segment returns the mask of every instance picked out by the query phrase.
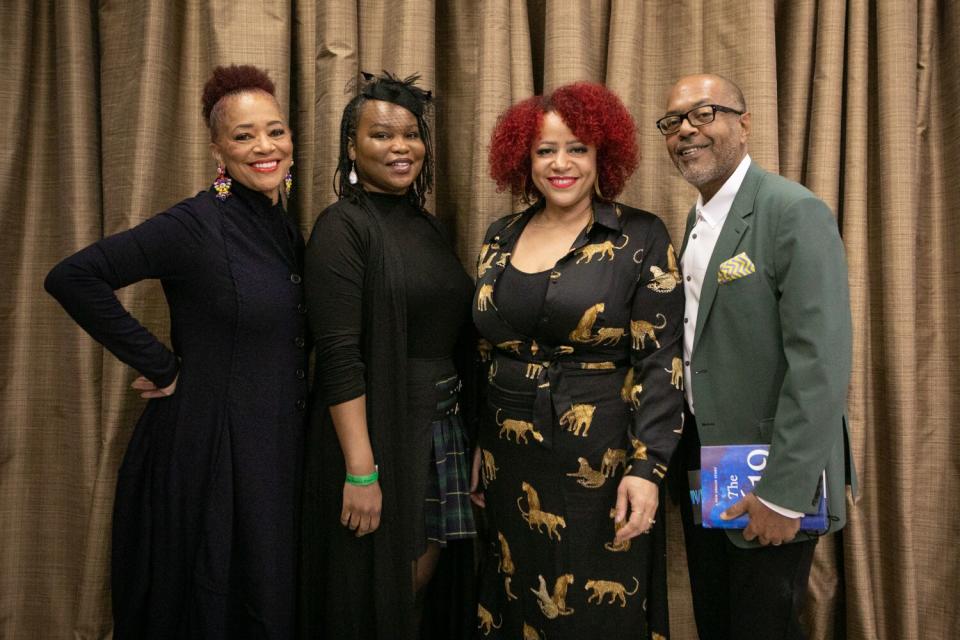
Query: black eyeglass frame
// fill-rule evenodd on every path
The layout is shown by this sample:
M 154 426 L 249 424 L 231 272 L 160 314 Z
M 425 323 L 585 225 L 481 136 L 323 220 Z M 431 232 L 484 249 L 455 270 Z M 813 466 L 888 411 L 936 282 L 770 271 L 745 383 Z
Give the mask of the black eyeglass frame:
M 683 120 L 686 119 L 692 126 L 697 127 L 704 126 L 711 123 L 715 120 L 717 112 L 732 113 L 740 116 L 744 115 L 745 111 L 741 111 L 725 106 L 714 104 L 706 104 L 695 107 L 684 114 L 672 114 L 664 116 L 656 121 L 656 125 L 661 134 L 665 136 L 675 134 L 682 126 Z M 710 108 L 712 112 L 710 119 L 697 125 L 689 117 L 691 113 L 704 108 Z M 668 119 L 677 117 L 680 118 L 676 128 L 665 132 L 660 123 Z

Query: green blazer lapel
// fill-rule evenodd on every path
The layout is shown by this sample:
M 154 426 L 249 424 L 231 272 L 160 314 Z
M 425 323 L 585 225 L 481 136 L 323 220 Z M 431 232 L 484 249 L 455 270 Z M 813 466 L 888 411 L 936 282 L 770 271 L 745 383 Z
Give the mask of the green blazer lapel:
M 701 292 L 693 347 L 695 351 L 715 299 L 719 286 L 716 275 L 722 262 L 734 256 L 750 226 L 748 218 L 752 215 L 756 195 L 765 173 L 759 166 L 752 162 L 728 214 L 708 264 Z

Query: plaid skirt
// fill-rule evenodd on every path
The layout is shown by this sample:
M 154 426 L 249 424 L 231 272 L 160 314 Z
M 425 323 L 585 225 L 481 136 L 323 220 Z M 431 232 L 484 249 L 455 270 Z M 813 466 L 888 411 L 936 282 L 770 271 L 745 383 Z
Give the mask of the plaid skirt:
M 461 380 L 454 375 L 436 382 L 437 402 L 434 418 L 431 424 L 433 442 L 432 461 L 427 477 L 424 511 L 426 540 L 445 546 L 447 541 L 475 537 L 476 529 L 469 494 L 469 465 L 471 461 L 467 459 L 467 443 L 459 410 L 458 395 Z

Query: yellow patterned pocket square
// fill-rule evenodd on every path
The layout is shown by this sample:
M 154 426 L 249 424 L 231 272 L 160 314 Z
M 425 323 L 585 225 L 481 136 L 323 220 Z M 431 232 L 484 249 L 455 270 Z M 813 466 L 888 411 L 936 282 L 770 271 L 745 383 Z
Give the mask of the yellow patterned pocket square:
M 755 273 L 756 269 L 754 264 L 744 251 L 720 264 L 717 274 L 717 280 L 719 284 L 725 284 L 749 275 Z

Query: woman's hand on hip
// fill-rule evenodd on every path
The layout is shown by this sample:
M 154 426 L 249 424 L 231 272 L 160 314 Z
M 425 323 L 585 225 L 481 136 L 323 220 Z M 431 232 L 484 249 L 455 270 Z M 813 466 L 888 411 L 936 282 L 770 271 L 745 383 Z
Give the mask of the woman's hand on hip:
M 159 388 L 152 382 L 144 376 L 140 376 L 135 379 L 130 387 L 141 392 L 140 397 L 146 399 L 164 398 L 173 395 L 176 389 L 179 373 L 172 383 L 168 386 L 163 388 Z
M 340 520 L 342 525 L 354 531 L 358 538 L 377 530 L 379 526 L 382 506 L 382 494 L 379 482 L 375 480 L 372 484 L 360 486 L 348 483 L 344 483 L 342 510 Z

